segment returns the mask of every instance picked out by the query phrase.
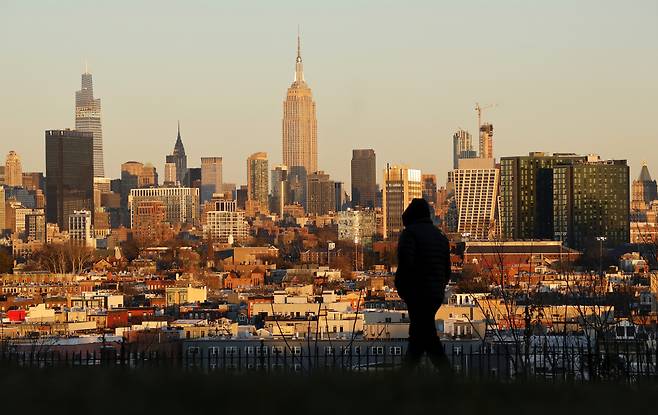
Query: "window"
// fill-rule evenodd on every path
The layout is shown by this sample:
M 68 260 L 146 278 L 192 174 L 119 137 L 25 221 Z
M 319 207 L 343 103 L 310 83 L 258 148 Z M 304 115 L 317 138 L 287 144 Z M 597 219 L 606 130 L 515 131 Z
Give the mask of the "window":
M 284 350 L 283 346 L 272 346 L 272 353 L 276 355 L 285 353 L 284 352 Z
M 299 346 L 293 346 L 292 349 L 293 355 L 301 355 L 301 347 Z
M 188 347 L 187 351 L 188 355 L 193 356 L 195 356 L 199 354 L 199 347 Z
M 218 347 L 211 347 L 207 350 L 209 351 L 209 356 L 217 356 L 219 354 L 218 351 Z
M 326 347 L 325 348 L 325 355 L 329 356 L 333 356 L 335 351 L 333 346 L 328 346 Z
M 225 355 L 232 355 L 237 354 L 237 348 L 234 346 L 228 346 L 230 347 L 225 347 L 224 352 Z
M 371 355 L 383 355 L 384 353 L 384 347 L 382 346 L 374 346 L 372 347 L 371 348 Z
M 392 346 L 390 347 L 389 348 L 389 354 L 392 355 L 401 355 L 401 347 L 399 346 Z

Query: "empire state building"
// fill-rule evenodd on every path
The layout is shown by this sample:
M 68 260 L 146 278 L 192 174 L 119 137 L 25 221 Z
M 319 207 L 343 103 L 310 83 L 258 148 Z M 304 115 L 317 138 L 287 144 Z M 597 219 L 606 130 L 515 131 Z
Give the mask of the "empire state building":
M 288 89 L 286 98 L 283 103 L 282 135 L 283 155 L 283 162 L 288 168 L 291 185 L 291 201 L 306 205 L 306 181 L 308 175 L 317 171 L 317 130 L 316 105 L 313 99 L 311 90 L 304 79 L 300 40 L 298 35 L 297 44 L 297 52 L 294 81 Z

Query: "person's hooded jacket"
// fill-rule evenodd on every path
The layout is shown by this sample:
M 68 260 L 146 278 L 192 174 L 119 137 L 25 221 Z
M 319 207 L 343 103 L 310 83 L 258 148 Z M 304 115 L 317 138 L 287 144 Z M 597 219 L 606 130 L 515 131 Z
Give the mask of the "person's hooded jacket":
M 439 302 L 443 301 L 445 287 L 450 277 L 450 251 L 448 239 L 433 223 L 430 217 L 430 209 L 428 203 L 423 199 L 413 199 L 402 215 L 404 229 L 399 237 L 398 248 L 398 266 L 395 278 L 395 285 L 401 298 L 407 302 L 424 301 Z

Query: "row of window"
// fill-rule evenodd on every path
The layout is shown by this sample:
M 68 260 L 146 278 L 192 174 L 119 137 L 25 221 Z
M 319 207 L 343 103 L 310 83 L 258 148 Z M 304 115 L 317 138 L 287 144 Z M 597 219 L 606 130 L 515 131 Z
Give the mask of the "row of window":
M 247 356 L 266 356 L 270 354 L 276 356 L 286 354 L 296 356 L 301 356 L 304 348 L 300 346 L 292 346 L 288 348 L 285 346 L 245 346 L 242 350 L 236 346 L 227 346 L 222 349 L 221 347 L 209 347 L 207 354 L 210 356 L 218 356 L 223 354 L 225 356 L 234 356 L 242 352 Z M 389 346 L 387 350 L 385 346 L 373 346 L 369 347 L 359 346 L 348 347 L 342 346 L 338 347 L 330 346 L 325 346 L 323 352 L 327 356 L 333 356 L 338 354 L 349 355 L 353 354 L 358 355 L 364 354 L 375 355 L 385 355 L 388 350 L 388 355 L 401 355 L 402 351 L 401 346 Z M 187 347 L 187 354 L 190 356 L 200 356 L 201 350 L 198 346 Z

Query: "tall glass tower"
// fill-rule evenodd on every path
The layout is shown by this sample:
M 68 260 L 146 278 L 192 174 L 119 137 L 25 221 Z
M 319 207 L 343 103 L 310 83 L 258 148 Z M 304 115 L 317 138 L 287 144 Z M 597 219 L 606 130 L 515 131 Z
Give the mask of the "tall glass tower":
M 104 177 L 103 145 L 102 136 L 101 113 L 101 102 L 100 98 L 94 98 L 92 76 L 85 67 L 85 72 L 81 77 L 81 90 L 77 91 L 75 95 L 75 129 L 78 131 L 93 133 L 93 157 L 94 177 Z

